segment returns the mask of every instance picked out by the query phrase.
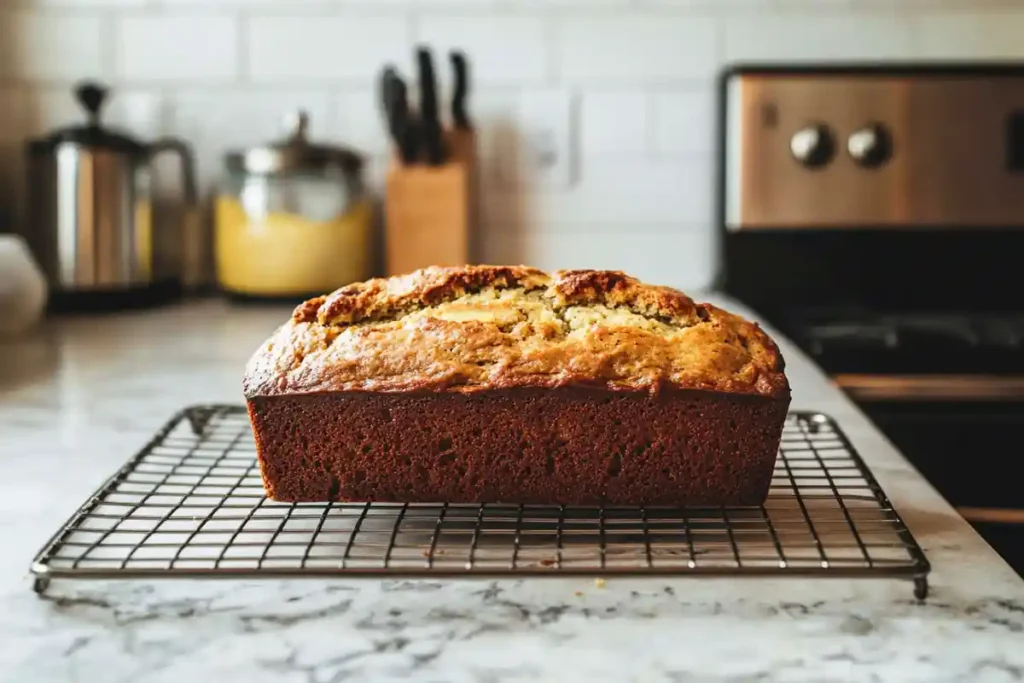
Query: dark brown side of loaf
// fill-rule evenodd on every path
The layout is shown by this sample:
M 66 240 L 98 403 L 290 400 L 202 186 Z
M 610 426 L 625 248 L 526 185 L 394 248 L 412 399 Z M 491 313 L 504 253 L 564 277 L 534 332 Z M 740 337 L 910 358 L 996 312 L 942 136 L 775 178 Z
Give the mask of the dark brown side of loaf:
M 767 495 L 790 398 L 689 390 L 666 391 L 658 394 L 567 388 L 496 390 L 473 393 L 385 393 L 351 392 L 253 397 L 248 400 L 264 484 L 271 498 L 281 501 L 372 501 L 594 505 L 760 505 Z

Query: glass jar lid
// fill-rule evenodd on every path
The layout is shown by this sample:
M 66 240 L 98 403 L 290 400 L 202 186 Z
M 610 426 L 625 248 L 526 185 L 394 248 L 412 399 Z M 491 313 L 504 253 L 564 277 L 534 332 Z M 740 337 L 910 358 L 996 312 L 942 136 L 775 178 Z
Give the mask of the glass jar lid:
M 307 136 L 309 117 L 305 111 L 296 111 L 285 118 L 286 134 L 284 138 L 266 145 L 230 152 L 225 157 L 227 167 L 230 172 L 263 175 L 274 175 L 299 171 L 321 173 L 340 168 L 347 175 L 356 175 L 362 170 L 363 160 L 359 154 L 349 148 L 311 143 Z

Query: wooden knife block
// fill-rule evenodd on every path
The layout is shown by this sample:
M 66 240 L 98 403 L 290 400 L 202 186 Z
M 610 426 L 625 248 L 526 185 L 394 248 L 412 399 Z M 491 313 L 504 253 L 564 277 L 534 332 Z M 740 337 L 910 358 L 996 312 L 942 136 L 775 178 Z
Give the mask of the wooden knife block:
M 449 266 L 463 265 L 470 262 L 471 241 L 475 228 L 475 191 L 476 157 L 474 135 L 468 131 L 445 131 L 448 154 L 448 160 L 442 166 L 429 166 L 425 164 L 405 164 L 394 155 L 386 177 L 385 216 L 385 268 L 388 275 L 404 274 L 430 265 Z

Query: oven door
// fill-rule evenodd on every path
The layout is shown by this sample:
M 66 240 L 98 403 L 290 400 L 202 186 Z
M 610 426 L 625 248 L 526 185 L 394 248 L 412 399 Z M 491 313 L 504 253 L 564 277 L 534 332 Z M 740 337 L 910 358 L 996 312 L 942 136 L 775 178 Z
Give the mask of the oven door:
M 839 375 L 833 378 L 913 464 L 939 491 L 1020 573 L 1024 574 L 1024 481 L 1020 474 L 1024 466 L 1024 377 L 959 376 L 955 377 Z

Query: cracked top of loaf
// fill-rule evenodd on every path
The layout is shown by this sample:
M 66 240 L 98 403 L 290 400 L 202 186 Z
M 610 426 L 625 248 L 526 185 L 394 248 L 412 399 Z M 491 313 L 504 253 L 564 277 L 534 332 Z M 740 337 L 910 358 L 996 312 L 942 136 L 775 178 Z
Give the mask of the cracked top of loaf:
M 656 392 L 667 389 L 692 389 L 779 397 L 790 394 L 783 360 L 775 343 L 754 323 L 706 303 L 695 303 L 679 290 L 649 285 L 618 271 L 570 270 L 547 273 L 526 266 L 429 267 L 407 275 L 356 283 L 303 303 L 252 357 L 245 370 L 244 389 L 246 397 L 342 391 L 400 392 L 405 391 L 474 391 L 528 387 L 587 386 L 606 389 Z

